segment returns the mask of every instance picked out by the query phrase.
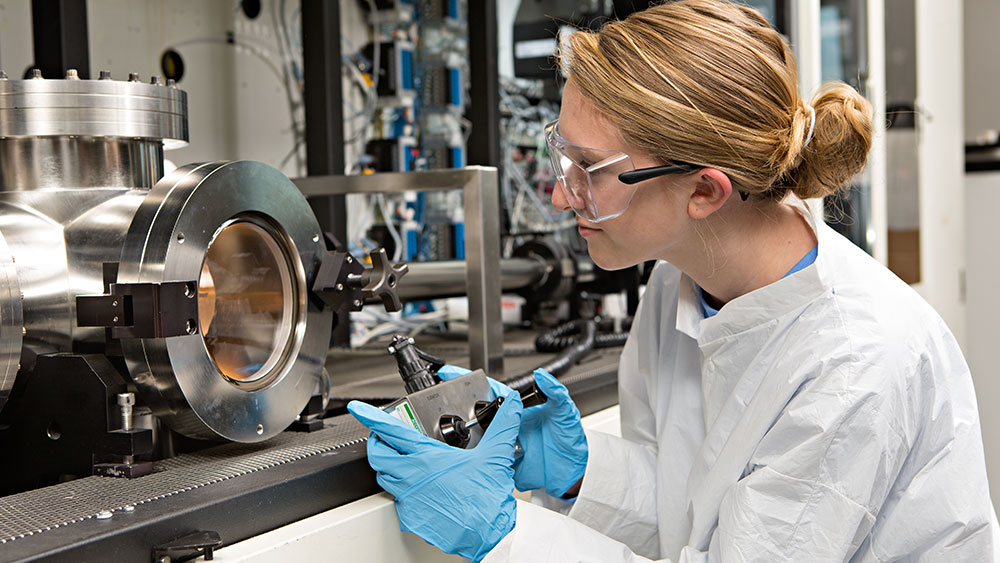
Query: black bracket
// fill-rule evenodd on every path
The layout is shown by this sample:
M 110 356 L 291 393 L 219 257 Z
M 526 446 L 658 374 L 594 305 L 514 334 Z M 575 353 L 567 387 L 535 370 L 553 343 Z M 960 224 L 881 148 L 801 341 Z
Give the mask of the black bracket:
M 202 531 L 191 533 L 154 547 L 152 551 L 152 562 L 157 563 L 166 563 L 190 560 L 202 555 L 205 560 L 214 560 L 214 550 L 223 544 L 221 537 L 216 531 Z
M 363 298 L 361 286 L 348 280 L 352 276 L 360 276 L 365 270 L 364 266 L 345 249 L 331 233 L 325 233 L 328 248 L 334 248 L 325 252 L 322 258 L 312 286 L 313 293 L 325 304 L 339 313 L 362 310 Z
M 378 248 L 371 252 L 372 267 L 368 268 L 343 248 L 330 233 L 326 233 L 327 245 L 334 248 L 325 252 L 314 280 L 312 289 L 314 294 L 326 304 L 339 313 L 361 310 L 366 299 L 380 299 L 388 312 L 394 312 L 403 309 L 396 290 L 397 282 L 409 271 L 406 264 L 391 264 L 384 249 Z
M 195 334 L 199 331 L 198 314 L 197 283 L 193 281 L 179 281 L 175 282 L 125 284 L 113 283 L 107 284 L 105 295 L 77 295 L 77 325 L 81 327 L 105 327 L 111 329 L 111 338 L 163 338 Z

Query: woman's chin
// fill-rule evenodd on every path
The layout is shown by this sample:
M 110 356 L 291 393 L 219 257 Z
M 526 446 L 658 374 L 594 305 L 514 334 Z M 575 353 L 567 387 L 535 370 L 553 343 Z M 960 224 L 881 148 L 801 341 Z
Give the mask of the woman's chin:
M 634 265 L 638 263 L 616 253 L 603 252 L 599 249 L 595 249 L 592 244 L 588 244 L 588 253 L 595 264 L 600 268 L 607 271 L 612 271 L 624 269 Z

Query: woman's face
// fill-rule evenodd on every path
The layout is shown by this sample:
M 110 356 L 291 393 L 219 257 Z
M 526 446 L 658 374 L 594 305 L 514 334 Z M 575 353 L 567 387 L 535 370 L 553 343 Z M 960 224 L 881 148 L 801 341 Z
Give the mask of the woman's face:
M 669 259 L 673 250 L 689 231 L 690 225 L 686 202 L 693 185 L 690 174 L 664 176 L 639 183 L 630 205 L 621 216 L 598 223 L 592 223 L 577 217 L 579 233 L 586 239 L 590 256 L 599 267 L 608 270 L 622 269 L 650 259 Z M 642 151 L 625 142 L 616 128 L 580 93 L 571 78 L 565 86 L 559 120 L 559 134 L 572 143 L 592 148 L 622 151 L 631 157 L 636 168 L 663 165 Z M 572 209 L 561 186 L 553 192 L 552 203 L 558 210 Z M 624 184 L 620 184 L 623 191 L 631 188 Z

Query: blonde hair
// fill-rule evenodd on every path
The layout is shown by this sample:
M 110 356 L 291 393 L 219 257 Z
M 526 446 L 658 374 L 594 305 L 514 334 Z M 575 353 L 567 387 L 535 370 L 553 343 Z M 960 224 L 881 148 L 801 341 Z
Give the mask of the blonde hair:
M 622 21 L 608 23 L 596 32 L 577 32 L 570 36 L 563 63 L 575 85 L 622 134 L 627 141 L 665 162 L 680 161 L 718 168 L 727 174 L 738 189 L 763 199 L 781 200 L 789 189 L 803 199 L 833 194 L 864 168 L 872 140 L 871 104 L 844 82 L 827 84 L 807 105 L 798 95 L 795 57 L 786 42 L 759 13 L 749 7 L 724 0 L 678 0 L 635 13 Z M 812 121 L 810 106 L 816 111 L 813 136 L 806 145 Z

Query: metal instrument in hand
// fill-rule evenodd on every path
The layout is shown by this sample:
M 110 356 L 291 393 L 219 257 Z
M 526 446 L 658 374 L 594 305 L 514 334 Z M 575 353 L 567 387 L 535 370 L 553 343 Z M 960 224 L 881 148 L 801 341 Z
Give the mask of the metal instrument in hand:
M 400 374 L 406 385 L 408 395 L 382 408 L 423 434 L 459 448 L 476 447 L 503 401 L 503 397 L 492 398 L 488 379 L 482 370 L 477 370 L 444 382 L 435 375 L 445 362 L 416 348 L 413 339 L 397 334 L 388 349 L 389 353 L 395 356 Z M 547 398 L 537 387 L 533 386 L 521 395 L 525 408 L 546 402 Z

